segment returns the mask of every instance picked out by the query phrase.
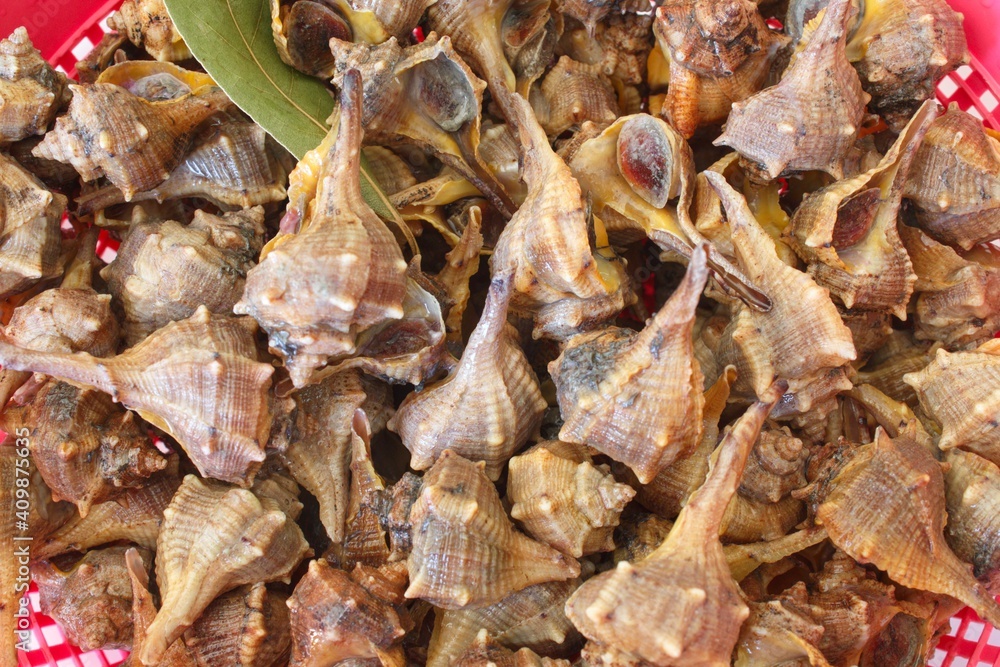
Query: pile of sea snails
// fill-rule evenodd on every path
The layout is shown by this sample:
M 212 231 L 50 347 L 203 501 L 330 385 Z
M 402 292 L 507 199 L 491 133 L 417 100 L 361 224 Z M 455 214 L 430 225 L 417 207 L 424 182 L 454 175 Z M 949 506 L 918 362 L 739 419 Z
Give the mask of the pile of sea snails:
M 239 109 L 193 59 L 160 0 L 126 0 L 72 83 L 42 60 L 22 27 L 0 43 L 0 366 L 0 582 L 0 667 L 15 666 L 15 537 L 28 532 L 40 604 L 79 648 L 127 648 L 133 667 L 562 666 L 912 667 L 926 664 L 954 612 L 966 606 L 1000 623 L 1000 255 L 1000 136 L 969 114 L 934 102 L 934 82 L 969 59 L 960 15 L 936 0 L 634 0 L 271 0 L 273 40 L 284 62 L 326 83 L 338 100 L 326 139 L 299 162 Z M 396 214 L 380 218 L 362 192 L 362 177 L 376 182 Z M 16 522 L 15 504 L 29 478 L 30 511 Z M 113 259 L 97 249 L 106 239 L 120 243 Z

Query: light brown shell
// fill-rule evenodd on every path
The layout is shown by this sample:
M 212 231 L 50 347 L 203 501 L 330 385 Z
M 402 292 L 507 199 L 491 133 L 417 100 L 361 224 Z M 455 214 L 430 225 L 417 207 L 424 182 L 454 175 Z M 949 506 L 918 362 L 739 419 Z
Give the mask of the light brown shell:
M 191 53 L 173 24 L 163 0 L 125 0 L 122 5 L 107 21 L 109 27 L 125 35 L 136 46 L 141 46 L 154 58 L 159 61 L 181 61 L 192 57 Z
M 528 648 L 521 648 L 515 652 L 494 641 L 485 629 L 479 632 L 474 643 L 451 663 L 456 667 L 570 667 L 572 663 L 568 660 L 541 657 Z
M 513 593 L 496 603 L 484 607 L 454 610 L 439 610 L 435 612 L 434 630 L 428 648 L 427 667 L 449 667 L 475 640 L 481 628 L 485 629 L 496 642 L 511 649 L 526 648 L 544 655 L 566 656 L 576 648 L 579 635 L 564 613 L 565 601 L 579 585 L 578 579 L 537 584 Z
M 91 551 L 71 567 L 64 570 L 44 559 L 32 565 L 32 579 L 38 587 L 41 612 L 58 621 L 70 642 L 84 651 L 99 649 L 129 649 L 132 644 L 132 593 L 129 577 L 125 565 L 125 552 L 128 547 L 114 546 Z M 152 559 L 152 552 L 139 548 L 138 553 L 144 568 L 149 569 Z
M 266 245 L 258 265 L 248 272 L 243 298 L 234 308 L 235 312 L 253 316 L 269 334 L 269 346 L 283 359 L 296 388 L 311 383 L 315 371 L 331 359 L 354 353 L 358 333 L 375 325 L 403 316 L 406 264 L 392 234 L 364 200 L 360 191 L 361 82 L 357 72 L 345 78 L 341 90 L 341 111 L 335 144 L 331 143 L 332 131 L 313 157 L 307 156 L 295 170 L 311 170 L 312 161 L 319 161 L 315 198 L 294 215 L 305 214 L 297 233 L 281 233 Z M 297 201 L 290 184 L 290 207 Z
M 517 128 L 523 156 L 522 177 L 528 189 L 525 200 L 507 224 L 496 245 L 490 264 L 494 276 L 512 275 L 516 292 L 512 302 L 513 309 L 535 313 L 534 337 L 566 338 L 575 333 L 596 327 L 611 319 L 635 298 L 628 284 L 623 265 L 616 258 L 608 259 L 591 246 L 586 201 L 579 185 L 564 161 L 553 151 L 528 102 L 518 94 L 498 90 L 498 101 L 508 121 Z
M 857 73 L 848 62 L 845 49 L 848 29 L 854 11 L 850 0 L 835 0 L 828 5 L 821 23 L 806 47 L 784 73 L 778 84 L 733 105 L 723 134 L 712 143 L 732 147 L 741 154 L 741 162 L 752 176 L 764 180 L 772 180 L 784 173 L 817 170 L 824 171 L 839 179 L 843 177 L 843 160 L 854 144 L 869 97 L 863 92 Z
M 388 427 L 399 434 L 404 445 L 411 453 L 410 466 L 417 470 L 425 470 L 435 463 L 447 448 L 471 460 L 486 462 L 485 472 L 490 479 L 498 479 L 507 460 L 537 432 L 547 405 L 538 387 L 538 381 L 507 323 L 507 309 L 512 290 L 511 279 L 500 277 L 492 282 L 480 321 L 471 335 L 461 360 L 448 377 L 406 397 Z
M 291 644 L 287 595 L 269 590 L 262 582 L 237 588 L 215 599 L 177 643 L 183 643 L 199 665 L 225 664 L 235 667 L 277 667 L 287 664 Z
M 219 483 L 207 483 L 192 475 L 187 475 L 164 513 L 163 525 L 157 540 L 156 573 L 162 599 L 161 608 L 147 628 L 145 640 L 138 657 L 146 665 L 156 664 L 172 642 L 182 635 L 218 595 L 234 587 L 250 583 L 288 580 L 292 571 L 310 551 L 300 529 L 273 498 Z
M 570 340 L 558 358 L 550 364 L 549 370 L 556 387 L 563 423 L 559 434 L 561 440 L 586 444 L 630 467 L 642 483 L 649 483 L 658 472 L 691 452 L 702 437 L 703 377 L 694 356 L 692 336 L 695 311 L 707 278 L 704 248 L 700 246 L 694 250 L 691 264 L 683 282 L 641 332 L 615 328 L 578 336 Z
M 748 277 L 772 298 L 773 307 L 765 313 L 736 303 L 732 318 L 722 335 L 717 356 L 721 365 L 733 364 L 738 370 L 733 393 L 745 395 L 760 395 L 776 377 L 787 379 L 790 394 L 804 394 L 792 407 L 799 412 L 807 412 L 815 401 L 806 393 L 810 385 L 821 381 L 828 372 L 854 359 L 856 355 L 849 329 L 843 324 L 827 291 L 806 274 L 785 264 L 777 255 L 774 242 L 754 219 L 743 198 L 734 191 L 721 174 L 709 171 L 704 174 L 721 199 L 731 225 L 733 244 L 738 264 Z M 829 395 L 850 387 L 846 379 L 829 387 Z
M 916 280 L 912 265 L 897 231 L 897 219 L 906 178 L 921 140 L 936 115 L 935 102 L 928 102 L 912 118 L 878 166 L 853 178 L 839 181 L 808 195 L 795 213 L 785 236 L 798 255 L 809 264 L 809 271 L 818 283 L 828 288 L 848 308 L 891 312 L 900 319 L 906 319 L 906 308 Z
M 919 226 L 938 241 L 960 246 L 967 250 L 976 244 L 1000 238 L 1000 141 L 985 132 L 981 121 L 951 105 L 946 112 L 931 125 L 917 153 L 907 181 L 904 196 L 914 203 Z
M 942 431 L 938 446 L 943 450 L 959 448 L 974 452 L 1000 466 L 1000 431 L 995 424 L 998 418 L 998 394 L 996 388 L 1000 371 L 1000 341 L 991 340 L 972 351 L 950 353 L 943 349 L 938 349 L 932 361 L 924 369 L 904 375 L 903 380 L 916 391 L 922 409 L 942 426 Z
M 61 253 L 62 247 L 60 223 L 68 201 L 63 195 L 51 192 L 33 175 L 8 156 L 0 153 L 0 205 L 4 213 L 0 235 L 0 300 L 24 291 L 42 280 L 56 277 L 62 269 Z
M 787 496 L 793 490 L 806 485 L 805 466 L 811 450 L 799 439 L 793 436 L 787 427 L 770 426 L 763 428 L 752 451 L 740 483 L 739 492 L 743 495 L 758 501 L 774 503 Z
M 135 415 L 113 402 L 110 396 L 96 390 L 79 388 L 59 381 L 51 380 L 42 386 L 27 406 L 10 408 L 3 415 L 3 428 L 8 432 L 25 432 L 32 458 L 51 491 L 54 500 L 66 500 L 76 505 L 82 518 L 86 516 L 92 506 L 120 496 L 126 488 L 134 488 L 146 485 L 148 476 L 167 467 L 167 461 L 155 447 L 144 426 L 135 421 Z
M 450 609 L 493 604 L 510 594 L 534 584 L 575 578 L 581 572 L 577 561 L 516 531 L 506 515 L 496 489 L 483 472 L 483 464 L 475 464 L 447 449 L 424 477 L 422 490 L 410 513 L 410 524 L 418 529 L 413 531 L 413 545 L 407 561 L 410 579 L 405 597 L 424 599 L 439 607 Z
M 505 56 L 501 34 L 502 25 L 508 9 L 514 4 L 514 0 L 438 0 L 427 12 L 428 25 L 439 34 L 452 36 L 455 48 L 466 59 L 479 76 L 483 77 L 494 94 L 500 85 L 511 91 L 516 89 L 516 76 Z
M 703 485 L 693 495 L 664 542 L 646 558 L 634 564 L 621 560 L 614 570 L 596 576 L 582 585 L 566 603 L 567 615 L 587 638 L 634 661 L 640 660 L 660 665 L 727 664 L 748 611 L 730 574 L 718 536 L 719 527 L 725 509 L 736 490 L 742 470 L 761 426 L 783 389 L 779 384 L 765 393 L 770 401 L 753 405 L 721 441 L 717 462 Z
M 323 667 L 350 659 L 380 658 L 385 665 L 402 664 L 400 641 L 407 629 L 405 612 L 400 609 L 404 598 L 397 592 L 385 598 L 388 581 L 375 570 L 359 565 L 350 573 L 333 568 L 324 560 L 310 561 L 308 573 L 300 580 L 288 602 L 291 614 L 292 646 L 291 667 Z
M 657 9 L 654 31 L 660 51 L 670 58 L 670 84 L 661 114 L 686 138 L 690 138 L 699 127 L 719 123 L 728 117 L 732 103 L 743 100 L 761 89 L 777 51 L 787 43 L 787 38 L 768 28 L 755 4 L 747 0 L 669 0 Z
M 970 567 L 961 561 L 947 545 L 943 534 L 946 518 L 944 481 L 941 468 L 930 452 L 905 434 L 893 439 L 879 429 L 874 443 L 860 447 L 832 481 L 824 500 L 816 512 L 815 522 L 825 527 L 834 543 L 857 561 L 874 564 L 901 585 L 956 597 L 972 607 L 988 622 L 1000 622 L 1000 608 L 983 586 L 973 578 Z
M 190 318 L 169 324 L 117 357 L 102 359 L 85 353 L 41 352 L 19 347 L 5 341 L 0 342 L 0 363 L 9 368 L 41 372 L 103 391 L 176 439 L 204 475 L 248 486 L 263 459 L 272 419 L 269 390 L 274 366 L 257 361 L 258 352 L 254 338 L 255 325 L 251 320 L 212 314 L 202 305 Z
M 824 627 L 815 622 L 809 612 L 805 596 L 786 592 L 775 599 L 749 603 L 750 615 L 741 630 L 739 641 L 735 650 L 734 667 L 768 667 L 779 665 L 786 667 L 831 667 L 817 646 L 824 632 Z
M 576 557 L 614 549 L 612 534 L 619 521 L 620 514 L 636 492 L 627 485 L 617 483 L 606 465 L 595 466 L 582 447 L 566 447 L 541 443 L 522 454 L 511 459 L 507 487 L 507 496 L 511 503 L 510 516 L 519 523 L 529 535 L 569 555 Z
M 26 29 L 22 26 L 0 42 L 0 144 L 15 142 L 30 136 L 44 134 L 62 105 L 68 100 L 67 81 L 65 75 L 53 69 L 41 56 L 31 43 Z
M 155 187 L 168 178 L 172 170 L 180 164 L 193 140 L 206 122 L 231 104 L 220 88 L 206 85 L 176 99 L 151 102 L 119 86 L 107 83 L 96 83 L 88 86 L 71 86 L 73 97 L 67 113 L 58 119 L 54 128 L 33 151 L 35 156 L 72 164 L 84 181 L 90 182 L 104 176 L 122 191 L 125 201 L 130 201 L 135 194 Z
M 591 121 L 602 129 L 614 121 L 620 114 L 616 95 L 610 81 L 593 66 L 583 64 L 563 55 L 546 75 L 537 92 L 530 97 L 533 108 L 543 128 L 549 136 L 556 137 L 574 127 L 578 127 L 585 121 Z
M 910 332 L 894 330 L 887 341 L 880 350 L 876 352 L 857 374 L 857 384 L 870 384 L 895 400 L 905 403 L 914 408 L 918 403 L 916 391 L 902 380 L 906 374 L 924 369 L 933 359 L 940 344 L 917 343 Z
M 471 295 L 469 283 L 480 267 L 480 256 L 484 242 L 482 231 L 482 213 L 479 207 L 471 207 L 467 216 L 467 224 L 455 246 L 446 254 L 444 267 L 435 275 L 437 281 L 443 285 L 449 298 L 453 302 L 445 319 L 445 324 L 449 346 L 457 354 L 457 349 L 464 344 L 462 332 L 462 320 Z
M 977 455 L 959 450 L 951 450 L 943 457 L 949 467 L 945 472 L 945 490 L 948 518 L 945 530 L 945 536 L 949 545 L 963 561 L 972 563 L 974 576 L 986 585 L 992 594 L 1000 591 L 1000 517 L 997 505 L 1000 500 L 1000 467 Z
M 290 3 L 283 3 L 279 0 L 270 0 L 272 34 L 279 55 L 285 63 L 306 74 L 319 76 L 334 64 L 334 58 L 328 46 L 331 38 L 351 40 L 351 25 L 331 4 L 309 0 L 296 0 Z
M 260 206 L 249 210 L 217 216 L 200 210 L 196 211 L 192 222 L 186 225 L 173 221 L 145 223 L 131 226 L 125 236 L 115 258 L 101 273 L 116 303 L 124 312 L 123 328 L 126 346 L 133 346 L 168 323 L 189 317 L 203 304 L 213 313 L 228 314 L 242 295 L 247 272 L 253 267 L 264 242 L 264 211 Z

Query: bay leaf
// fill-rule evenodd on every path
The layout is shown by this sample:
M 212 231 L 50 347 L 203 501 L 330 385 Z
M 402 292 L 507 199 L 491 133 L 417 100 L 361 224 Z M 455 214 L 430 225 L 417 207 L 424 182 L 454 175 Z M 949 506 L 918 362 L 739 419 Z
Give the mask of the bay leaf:
M 319 144 L 329 130 L 326 122 L 336 106 L 336 99 L 322 82 L 287 65 L 281 60 L 273 40 L 268 0 L 166 0 L 166 6 L 171 19 L 194 56 L 232 101 L 283 146 L 299 159 Z M 380 217 L 395 222 L 416 253 L 415 238 L 363 164 L 361 172 L 361 188 L 364 199 Z

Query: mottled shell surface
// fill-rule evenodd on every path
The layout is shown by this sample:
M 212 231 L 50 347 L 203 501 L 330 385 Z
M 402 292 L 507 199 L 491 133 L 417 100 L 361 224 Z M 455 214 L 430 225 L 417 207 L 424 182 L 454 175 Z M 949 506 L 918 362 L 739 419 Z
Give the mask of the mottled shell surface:
M 507 460 L 537 432 L 546 404 L 538 387 L 538 381 L 507 323 L 506 316 L 512 290 L 510 278 L 497 278 L 492 282 L 482 316 L 470 337 L 459 363 L 448 377 L 406 397 L 389 424 L 390 429 L 398 433 L 411 455 L 411 467 L 418 470 L 428 469 L 447 448 L 468 459 L 485 462 L 485 470 L 490 479 L 498 479 Z
M 144 664 L 155 664 L 170 644 L 185 632 L 218 594 L 243 584 L 283 580 L 287 582 L 292 571 L 310 551 L 300 529 L 273 498 L 217 483 L 207 483 L 192 475 L 188 475 L 164 512 L 164 522 L 157 540 L 157 578 L 163 603 L 155 618 L 146 630 L 146 639 L 139 657 Z
M 946 453 L 944 458 L 949 467 L 945 472 L 945 489 L 948 518 L 945 530 L 946 540 L 959 558 L 973 565 L 973 573 L 993 594 L 1000 590 L 1000 513 L 997 506 L 1000 498 L 1000 467 L 975 454 L 957 449 Z
M 522 648 L 514 651 L 494 641 L 484 629 L 478 635 L 475 642 L 460 656 L 452 664 L 456 667 L 569 667 L 572 663 L 568 660 L 541 657 L 528 648 Z
M 483 472 L 482 464 L 475 464 L 447 449 L 424 477 L 422 490 L 410 513 L 410 523 L 413 527 L 413 545 L 407 561 L 411 580 L 405 597 L 424 599 L 439 607 L 452 609 L 496 603 L 508 595 L 533 584 L 570 579 L 579 575 L 580 569 L 576 560 L 531 539 L 514 529 L 504 510 L 496 489 Z
M 17 141 L 33 135 L 43 135 L 67 97 L 67 80 L 64 74 L 56 71 L 44 60 L 32 44 L 24 27 L 20 27 L 0 42 L 0 145 Z
M 531 99 L 533 108 L 547 134 L 556 137 L 572 127 L 579 127 L 584 121 L 590 121 L 602 128 L 613 122 L 620 114 L 614 88 L 609 80 L 593 66 L 585 65 L 563 55 L 542 81 L 538 95 L 533 95 Z
M 271 24 L 274 41 L 279 55 L 285 63 L 306 74 L 317 76 L 334 65 L 334 58 L 329 48 L 330 38 L 351 40 L 351 26 L 335 8 L 326 3 L 309 0 L 298 0 L 287 5 L 277 0 L 270 0 Z
M 573 338 L 550 367 L 564 421 L 560 434 L 561 440 L 586 444 L 629 466 L 642 483 L 649 483 L 658 472 L 680 457 L 684 457 L 696 447 L 702 436 L 703 376 L 694 355 L 692 335 L 696 308 L 708 276 L 703 246 L 695 250 L 690 267 L 682 284 L 639 334 L 623 329 L 610 329 Z
M 191 57 L 191 53 L 177 31 L 170 18 L 163 0 L 125 0 L 119 9 L 108 20 L 109 27 L 125 35 L 136 46 L 141 46 L 154 58 L 159 61 L 180 61 Z
M 276 667 L 287 664 L 291 644 L 287 595 L 269 590 L 262 582 L 237 588 L 217 598 L 205 610 L 192 627 L 187 630 L 181 640 L 199 665 L 226 664 L 235 667 Z
M 491 93 L 501 85 L 512 91 L 516 88 L 516 76 L 505 57 L 501 35 L 502 23 L 507 10 L 514 4 L 514 0 L 439 0 L 426 12 L 429 26 L 439 34 L 452 36 L 456 50 L 468 61 L 473 69 L 490 85 Z

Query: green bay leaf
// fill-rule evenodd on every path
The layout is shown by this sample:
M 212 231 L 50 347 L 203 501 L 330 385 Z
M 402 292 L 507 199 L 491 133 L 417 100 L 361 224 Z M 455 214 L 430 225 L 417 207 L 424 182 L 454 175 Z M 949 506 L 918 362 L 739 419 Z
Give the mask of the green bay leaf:
M 231 100 L 277 141 L 299 159 L 319 144 L 329 129 L 326 123 L 337 103 L 324 83 L 287 66 L 280 58 L 272 36 L 269 0 L 166 0 L 167 9 L 173 23 L 195 57 Z M 378 215 L 405 228 L 404 235 L 409 231 L 390 202 L 363 165 L 361 172 L 361 189 L 365 200 Z

